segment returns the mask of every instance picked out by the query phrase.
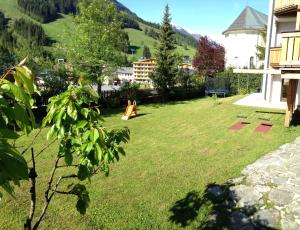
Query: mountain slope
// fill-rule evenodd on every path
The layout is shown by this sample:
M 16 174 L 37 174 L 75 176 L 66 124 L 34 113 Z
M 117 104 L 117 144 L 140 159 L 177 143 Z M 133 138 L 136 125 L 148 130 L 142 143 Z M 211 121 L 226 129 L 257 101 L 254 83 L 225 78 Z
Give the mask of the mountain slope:
M 73 16 L 69 15 L 60 14 L 61 18 L 49 23 L 42 25 L 47 35 L 52 39 L 62 44 L 67 43 L 70 38 L 65 35 L 73 31 L 72 28 L 74 27 Z M 133 55 L 128 55 L 129 59 L 136 60 L 142 56 L 143 48 L 145 45 L 149 47 L 152 54 L 156 53 L 155 52 L 155 44 L 158 44 L 158 41 L 146 35 L 145 35 L 144 31 L 141 31 L 133 29 L 125 29 L 128 33 L 131 45 L 135 48 L 137 52 Z M 11 23 L 16 19 L 23 17 L 35 21 L 35 20 L 31 18 L 22 12 L 19 8 L 16 0 L 0 0 L 0 10 L 8 17 L 12 19 Z M 125 12 L 136 20 L 139 24 L 142 30 L 143 30 L 147 27 L 157 31 L 159 25 L 154 23 L 147 22 L 140 18 L 126 7 L 115 0 L 112 0 L 120 11 Z M 189 45 L 186 41 L 184 37 L 182 37 L 186 35 L 178 35 L 181 39 L 177 51 L 179 54 L 188 56 L 193 57 L 195 52 L 195 47 Z

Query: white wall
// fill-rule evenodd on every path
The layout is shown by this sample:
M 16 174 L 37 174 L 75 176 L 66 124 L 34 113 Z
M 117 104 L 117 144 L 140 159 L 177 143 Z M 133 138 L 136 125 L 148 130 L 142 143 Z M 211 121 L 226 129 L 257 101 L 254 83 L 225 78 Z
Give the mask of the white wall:
M 261 35 L 258 33 L 243 32 L 239 33 L 231 33 L 227 35 L 226 34 L 224 45 L 225 45 L 226 53 L 226 67 L 242 68 L 246 67 L 249 68 L 250 66 L 250 57 L 254 57 L 254 65 L 257 69 L 258 68 L 262 65 L 263 62 L 259 61 L 256 56 L 257 50 L 256 46 L 258 45 L 262 45 L 263 40 L 262 39 Z
M 272 75 L 273 79 L 272 77 L 272 89 L 271 102 L 274 103 L 280 103 L 281 101 L 281 96 L 282 84 L 282 80 L 280 75 Z
M 291 22 L 277 22 L 276 25 L 276 32 L 275 41 L 272 42 L 273 47 L 280 47 L 282 46 L 282 42 L 281 33 L 284 32 L 288 32 L 295 31 L 296 20 Z

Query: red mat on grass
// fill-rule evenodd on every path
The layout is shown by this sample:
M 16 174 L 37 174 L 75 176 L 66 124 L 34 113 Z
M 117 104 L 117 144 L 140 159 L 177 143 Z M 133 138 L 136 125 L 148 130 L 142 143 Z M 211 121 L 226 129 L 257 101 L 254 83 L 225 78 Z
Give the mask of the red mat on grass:
M 233 126 L 228 129 L 231 130 L 239 130 L 243 128 L 247 125 L 251 123 L 245 122 L 237 122 L 237 123 L 233 125 Z
M 269 132 L 272 127 L 272 124 L 266 123 L 261 123 L 255 130 L 255 132 L 265 133 Z

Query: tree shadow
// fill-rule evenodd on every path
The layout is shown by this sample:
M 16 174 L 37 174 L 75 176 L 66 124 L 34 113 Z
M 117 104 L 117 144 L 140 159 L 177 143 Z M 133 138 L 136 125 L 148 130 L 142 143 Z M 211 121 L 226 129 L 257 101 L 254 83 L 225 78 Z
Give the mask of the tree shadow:
M 224 229 L 264 229 L 269 230 L 276 229 L 268 227 L 269 222 L 258 215 L 256 219 L 250 217 L 254 215 L 258 210 L 255 206 L 238 207 L 236 199 L 237 195 L 234 191 L 229 189 L 235 184 L 227 183 L 221 185 L 213 183 L 206 186 L 204 192 L 191 191 L 182 199 L 175 202 L 169 210 L 171 213 L 169 220 L 171 222 L 182 228 L 185 228 L 193 224 L 193 227 L 196 223 L 196 229 L 205 229 L 209 230 Z M 203 216 L 202 210 L 208 210 L 206 215 Z M 202 216 L 199 221 L 198 217 Z

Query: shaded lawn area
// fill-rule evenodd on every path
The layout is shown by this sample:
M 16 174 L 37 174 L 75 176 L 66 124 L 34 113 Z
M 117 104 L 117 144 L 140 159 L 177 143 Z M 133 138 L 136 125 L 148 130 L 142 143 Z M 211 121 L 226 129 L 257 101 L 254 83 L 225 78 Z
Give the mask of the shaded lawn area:
M 275 113 L 259 113 L 255 111 L 269 112 L 278 111 L 235 106 L 231 104 L 240 97 L 220 99 L 221 104 L 217 105 L 211 98 L 161 105 L 150 105 L 138 107 L 138 111 L 144 115 L 128 121 L 121 121 L 121 114 L 117 112 L 105 115 L 105 126 L 117 128 L 128 126 L 131 131 L 131 141 L 125 148 L 127 156 L 111 167 L 111 172 L 109 177 L 98 175 L 92 179 L 93 184 L 88 184 L 91 200 L 90 206 L 85 216 L 78 214 L 75 207 L 76 198 L 57 195 L 51 206 L 41 229 L 180 229 L 182 217 L 187 229 L 194 229 L 200 226 L 204 226 L 211 206 L 207 205 L 196 208 L 189 219 L 179 215 L 178 220 L 174 219 L 175 214 L 170 211 L 176 202 L 185 198 L 194 193 L 201 194 L 211 182 L 221 184 L 233 177 L 239 176 L 241 170 L 265 154 L 277 148 L 282 144 L 293 141 L 300 133 L 300 127 L 283 128 L 284 115 Z M 23 182 L 22 189 L 16 190 L 16 200 L 6 196 L 0 203 L 0 229 L 20 229 L 26 216 L 29 202 L 24 189 L 28 189 L 28 184 Z M 53 146 L 48 150 L 38 157 L 38 180 L 45 188 L 52 162 L 53 156 L 58 146 Z M 254 129 L 261 122 L 258 117 L 269 118 L 274 125 L 271 131 L 267 134 L 254 133 Z M 252 123 L 239 131 L 231 131 L 227 129 L 239 120 L 245 120 Z M 34 146 L 37 151 L 47 144 L 43 141 L 47 130 L 43 130 Z M 23 146 L 31 142 L 32 136 L 20 139 L 17 146 Z M 247 119 L 239 119 L 237 115 L 251 116 Z

